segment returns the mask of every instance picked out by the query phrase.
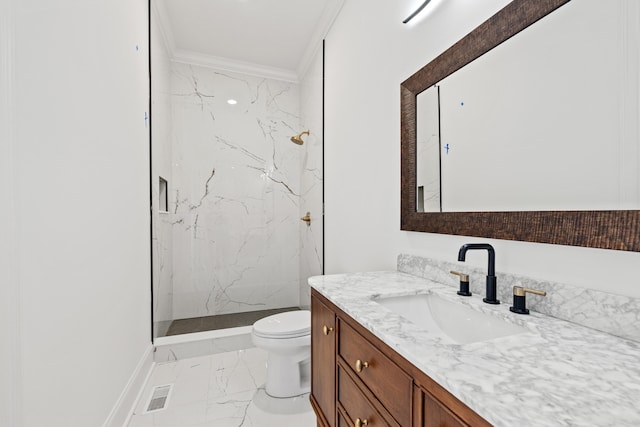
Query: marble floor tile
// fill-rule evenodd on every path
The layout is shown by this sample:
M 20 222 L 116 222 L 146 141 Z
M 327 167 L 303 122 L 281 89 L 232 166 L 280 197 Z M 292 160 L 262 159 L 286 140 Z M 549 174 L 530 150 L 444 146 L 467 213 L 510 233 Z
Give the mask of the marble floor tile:
M 316 427 L 316 419 L 309 402 L 308 394 L 288 399 L 278 399 L 270 397 L 264 392 L 264 382 L 266 378 L 266 367 L 267 353 L 261 349 L 252 348 L 248 349 L 157 364 L 154 369 L 129 423 L 128 427 L 202 427 L 206 426 L 225 427 L 277 427 L 293 425 L 304 427 Z M 173 388 L 165 409 L 147 413 L 145 410 L 154 386 L 172 384 Z

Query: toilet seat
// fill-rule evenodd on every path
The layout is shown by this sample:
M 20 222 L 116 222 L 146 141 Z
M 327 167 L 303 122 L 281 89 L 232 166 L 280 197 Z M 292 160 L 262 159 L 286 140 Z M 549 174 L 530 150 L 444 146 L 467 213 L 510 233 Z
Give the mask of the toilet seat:
M 309 310 L 298 310 L 276 314 L 262 319 L 254 323 L 253 328 L 253 333 L 259 337 L 277 339 L 284 339 L 301 337 L 310 334 L 311 326 L 311 318 Z

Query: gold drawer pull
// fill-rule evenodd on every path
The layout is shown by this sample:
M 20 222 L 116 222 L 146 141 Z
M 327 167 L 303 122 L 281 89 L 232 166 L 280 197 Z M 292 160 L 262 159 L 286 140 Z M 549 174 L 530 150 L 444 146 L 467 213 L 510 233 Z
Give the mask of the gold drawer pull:
M 354 427 L 361 427 L 365 425 L 368 425 L 368 421 L 367 419 L 363 419 L 361 420 L 360 418 L 356 418 L 355 422 Z
M 362 360 L 358 359 L 357 361 L 356 359 L 355 367 L 357 372 L 362 372 L 364 368 L 368 368 L 369 367 L 369 363 L 366 361 L 363 362 Z
M 333 327 L 329 327 L 325 325 L 323 327 L 323 331 L 324 335 L 327 335 L 335 329 Z

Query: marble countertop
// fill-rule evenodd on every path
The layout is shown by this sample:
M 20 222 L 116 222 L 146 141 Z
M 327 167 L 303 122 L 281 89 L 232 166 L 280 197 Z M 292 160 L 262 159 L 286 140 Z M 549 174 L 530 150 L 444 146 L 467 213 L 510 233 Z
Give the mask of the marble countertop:
M 640 426 L 640 344 L 562 320 L 532 312 L 528 315 L 517 315 L 509 311 L 511 300 L 495 306 L 482 303 L 482 296 L 462 297 L 456 295 L 456 289 L 424 278 L 393 271 L 375 272 L 318 276 L 308 279 L 311 286 L 488 421 L 497 426 Z M 525 327 L 529 332 L 476 343 L 453 344 L 435 336 L 373 301 L 376 297 L 421 294 L 432 293 Z

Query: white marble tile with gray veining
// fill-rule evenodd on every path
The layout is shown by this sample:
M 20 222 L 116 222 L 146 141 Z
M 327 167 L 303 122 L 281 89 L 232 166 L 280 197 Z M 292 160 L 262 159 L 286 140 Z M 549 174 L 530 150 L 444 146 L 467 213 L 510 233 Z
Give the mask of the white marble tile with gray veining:
M 174 63 L 172 67 L 172 118 L 173 124 L 171 201 L 167 219 L 172 225 L 172 256 L 173 318 L 186 318 L 299 305 L 299 270 L 300 148 L 290 141 L 291 135 L 299 132 L 299 90 L 296 84 L 215 70 L 188 64 Z M 228 101 L 232 98 L 238 103 L 231 105 Z
M 131 427 L 202 426 L 230 427 L 249 426 L 277 427 L 298 425 L 311 426 L 317 423 L 307 395 L 284 399 L 270 398 L 264 391 L 266 372 L 267 353 L 261 349 L 249 348 L 249 349 L 189 358 L 172 362 L 155 364 L 147 383 L 127 425 Z M 155 386 L 172 384 L 172 391 L 167 400 L 165 409 L 147 412 L 146 407 Z
M 475 411 L 496 426 L 602 426 L 606 425 L 627 426 L 640 425 L 640 412 L 637 407 L 640 397 L 640 344 L 592 329 L 535 312 L 527 316 L 510 313 L 508 299 L 499 305 L 489 305 L 482 302 L 483 289 L 474 290 L 473 297 L 461 297 L 455 294 L 457 279 L 448 276 L 448 265 L 400 257 L 398 268 L 422 275 L 433 273 L 434 280 L 399 272 L 376 272 L 312 277 L 308 283 Z M 466 344 L 455 344 L 432 334 L 371 300 L 383 296 L 410 295 L 433 292 L 444 299 L 459 303 L 525 328 L 527 332 L 486 341 Z

